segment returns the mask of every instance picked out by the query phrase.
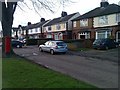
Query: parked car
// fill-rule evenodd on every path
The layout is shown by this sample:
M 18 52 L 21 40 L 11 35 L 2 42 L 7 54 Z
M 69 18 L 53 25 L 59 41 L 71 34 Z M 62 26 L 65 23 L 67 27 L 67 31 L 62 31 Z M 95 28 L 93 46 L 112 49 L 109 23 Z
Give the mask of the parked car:
M 21 48 L 22 48 L 23 44 L 23 43 L 18 40 L 12 40 L 11 45 L 12 43 L 12 47 Z
M 119 44 L 112 39 L 107 39 L 109 38 L 105 39 L 96 39 L 93 43 L 93 48 L 96 49 L 106 49 L 106 50 L 111 48 L 115 48 L 119 46 Z
M 68 49 L 67 48 L 67 44 L 65 42 L 61 41 L 47 41 L 47 42 L 41 45 L 39 45 L 39 49 L 41 52 L 44 51 L 50 52 L 51 54 L 60 53 L 66 53 Z
M 116 42 L 119 47 L 120 45 L 120 41 L 118 41 Z
M 26 39 L 18 39 L 19 41 L 23 43 L 24 46 L 26 43 Z

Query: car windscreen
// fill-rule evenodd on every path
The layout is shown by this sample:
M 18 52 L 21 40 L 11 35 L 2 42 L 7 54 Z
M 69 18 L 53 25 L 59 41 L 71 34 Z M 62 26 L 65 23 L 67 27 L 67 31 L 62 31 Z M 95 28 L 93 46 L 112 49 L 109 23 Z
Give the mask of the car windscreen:
M 106 39 L 98 39 L 93 42 L 95 43 L 101 43 L 106 41 Z
M 94 42 L 94 43 L 98 43 L 102 41 L 100 39 L 96 39 Z
M 60 46 L 64 46 L 67 45 L 63 42 L 57 42 L 57 45 Z

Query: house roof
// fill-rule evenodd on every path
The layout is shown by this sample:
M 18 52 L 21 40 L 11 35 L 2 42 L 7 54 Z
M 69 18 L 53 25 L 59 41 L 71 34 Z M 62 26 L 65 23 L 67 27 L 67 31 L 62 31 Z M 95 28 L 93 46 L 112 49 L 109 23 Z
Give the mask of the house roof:
M 17 27 L 12 27 L 13 31 L 16 31 L 20 28 Z
M 61 17 L 55 18 L 45 25 L 46 26 L 48 26 L 56 24 L 61 22 L 65 22 L 69 20 L 71 18 L 76 14 L 78 13 L 74 13 L 63 17 Z
M 109 4 L 108 6 L 104 7 L 98 7 L 80 16 L 74 19 L 73 20 L 73 21 L 82 19 L 95 17 L 105 15 L 112 14 L 120 12 L 120 6 L 115 4 Z
M 41 25 L 43 25 L 49 21 L 50 20 L 45 20 L 47 21 L 40 22 L 33 24 L 30 25 L 25 27 L 25 29 L 28 29 L 26 30 L 31 29 L 41 27 L 43 26 Z

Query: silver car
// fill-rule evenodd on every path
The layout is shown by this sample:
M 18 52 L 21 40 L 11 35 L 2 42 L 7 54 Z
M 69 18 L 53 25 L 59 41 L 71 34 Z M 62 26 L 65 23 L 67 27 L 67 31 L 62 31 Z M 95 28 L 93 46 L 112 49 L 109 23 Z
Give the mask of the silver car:
M 58 52 L 62 53 L 66 53 L 68 51 L 67 46 L 67 44 L 62 41 L 47 41 L 47 42 L 41 45 L 39 45 L 39 49 L 41 52 L 44 51 L 51 52 L 49 53 L 54 54 Z

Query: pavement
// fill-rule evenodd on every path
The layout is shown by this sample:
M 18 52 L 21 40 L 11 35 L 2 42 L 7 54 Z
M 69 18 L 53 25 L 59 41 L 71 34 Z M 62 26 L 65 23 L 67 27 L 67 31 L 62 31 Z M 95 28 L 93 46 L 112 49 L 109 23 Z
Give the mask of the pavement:
M 89 59 L 89 57 L 98 59 L 103 60 L 111 61 L 114 62 L 119 63 L 119 57 L 120 51 L 120 47 L 118 48 L 117 48 L 106 50 L 97 50 L 93 49 L 86 51 L 70 51 L 68 52 L 74 55 L 85 57 L 88 57 Z
M 75 52 L 69 51 L 68 53 L 64 54 L 60 54 L 52 55 L 49 53 L 43 52 L 39 52 L 38 47 L 36 46 L 26 46 L 28 47 L 19 48 L 15 48 L 14 51 L 18 55 L 28 59 L 29 60 L 33 62 L 41 65 L 45 67 L 53 70 L 70 76 L 76 79 L 81 80 L 87 83 L 89 83 L 96 86 L 100 88 L 118 88 L 118 64 L 116 61 L 118 60 L 112 60 L 109 56 L 114 58 L 115 59 L 119 57 L 115 57 L 117 52 L 116 50 L 118 49 L 113 49 L 106 51 L 99 51 L 95 50 L 85 51 Z M 104 53 L 107 56 L 103 57 Z M 113 52 L 111 54 L 111 51 L 115 51 Z M 95 56 L 96 54 L 96 57 L 92 57 Z M 98 58 L 98 55 L 101 55 L 99 56 Z M 100 58 L 99 58 L 100 56 L 102 57 Z M 107 57 L 107 61 L 106 59 Z

